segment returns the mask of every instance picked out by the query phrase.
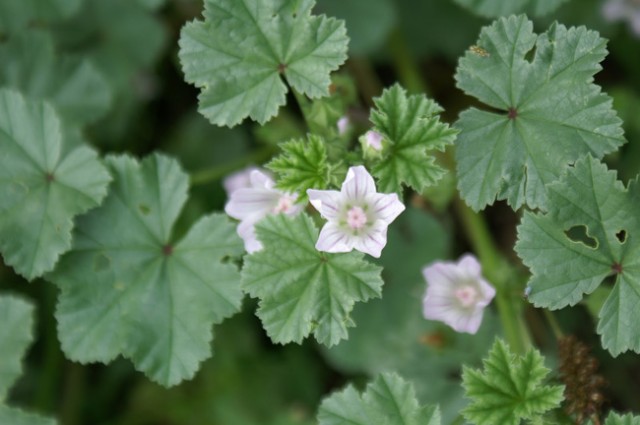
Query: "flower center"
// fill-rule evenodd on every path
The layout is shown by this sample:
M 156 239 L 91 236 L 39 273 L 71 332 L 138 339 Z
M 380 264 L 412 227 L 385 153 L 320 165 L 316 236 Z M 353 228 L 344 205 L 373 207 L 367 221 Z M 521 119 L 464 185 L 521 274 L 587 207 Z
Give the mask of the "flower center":
M 467 308 L 472 306 L 475 304 L 479 294 L 477 290 L 473 286 L 467 285 L 456 289 L 454 294 L 457 299 L 463 307 Z
M 274 214 L 283 213 L 287 213 L 292 209 L 294 202 L 292 198 L 288 196 L 284 195 L 279 198 L 277 203 L 273 210 Z
M 347 211 L 347 223 L 350 228 L 355 230 L 359 230 L 363 228 L 367 222 L 367 216 L 365 212 L 362 208 L 358 206 L 354 206 Z

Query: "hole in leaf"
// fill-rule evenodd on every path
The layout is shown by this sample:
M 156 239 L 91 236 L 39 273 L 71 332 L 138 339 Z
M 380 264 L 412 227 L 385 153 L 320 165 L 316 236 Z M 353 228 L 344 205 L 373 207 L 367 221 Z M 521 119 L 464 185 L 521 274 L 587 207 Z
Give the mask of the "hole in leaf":
M 138 208 L 143 215 L 148 215 L 151 211 L 150 207 L 144 204 L 140 204 L 138 207 Z
M 524 58 L 527 62 L 532 63 L 535 57 L 536 51 L 536 46 L 534 45 L 532 49 L 527 52 L 524 57 Z
M 581 243 L 588 247 L 595 250 L 598 246 L 598 242 L 595 238 L 591 237 L 588 233 L 587 227 L 584 225 L 578 225 L 580 226 L 575 226 L 566 231 L 565 230 L 565 235 L 572 241 L 577 243 Z
M 626 240 L 627 236 L 627 234 L 625 230 L 620 230 L 620 231 L 616 233 L 616 237 L 621 244 L 624 244 Z
M 297 18 L 297 14 L 295 11 L 292 15 L 292 16 L 294 19 Z

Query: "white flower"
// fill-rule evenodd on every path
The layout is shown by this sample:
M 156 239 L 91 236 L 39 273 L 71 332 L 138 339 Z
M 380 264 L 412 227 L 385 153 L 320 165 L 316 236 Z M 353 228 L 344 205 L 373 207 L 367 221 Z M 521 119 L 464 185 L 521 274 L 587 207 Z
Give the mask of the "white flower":
M 350 121 L 348 117 L 346 116 L 342 116 L 337 122 L 338 135 L 342 135 L 346 134 L 350 127 Z
M 602 12 L 606 20 L 613 22 L 623 20 L 627 20 L 629 23 L 634 33 L 638 36 L 640 36 L 640 1 L 636 0 L 608 0 L 603 4 Z
M 369 130 L 364 136 L 362 142 L 365 148 L 369 148 L 373 150 L 378 152 L 382 150 L 382 144 L 383 136 L 379 133 L 373 130 Z
M 356 166 L 349 169 L 347 176 L 341 187 L 341 191 L 308 189 L 307 193 L 311 203 L 328 221 L 322 229 L 316 244 L 316 249 L 327 252 L 349 252 L 355 249 L 377 258 L 386 244 L 387 226 L 406 208 L 395 194 L 381 194 L 376 192 L 374 180 L 363 166 Z
M 227 194 L 227 197 L 230 198 L 232 193 L 236 190 L 242 188 L 247 188 L 251 187 L 251 181 L 250 176 L 253 171 L 257 170 L 262 172 L 266 174 L 265 171 L 255 166 L 250 166 L 243 169 L 233 173 L 225 177 L 223 181 L 223 186 Z
M 225 212 L 230 216 L 241 221 L 237 229 L 238 234 L 244 241 L 245 249 L 250 253 L 262 250 L 262 245 L 256 236 L 254 227 L 256 223 L 269 214 L 283 213 L 289 215 L 297 214 L 303 209 L 302 205 L 296 204 L 297 194 L 285 193 L 274 188 L 275 183 L 268 175 L 258 170 L 254 170 L 249 174 L 249 187 L 242 187 L 233 191 L 228 202 L 225 207 Z
M 457 332 L 476 333 L 481 323 L 484 309 L 491 301 L 496 293 L 495 289 L 482 277 L 480 264 L 473 255 L 464 255 L 457 263 L 451 262 L 437 261 L 423 269 L 423 273 L 428 285 L 423 301 L 423 314 L 426 319 L 441 321 L 450 326 Z

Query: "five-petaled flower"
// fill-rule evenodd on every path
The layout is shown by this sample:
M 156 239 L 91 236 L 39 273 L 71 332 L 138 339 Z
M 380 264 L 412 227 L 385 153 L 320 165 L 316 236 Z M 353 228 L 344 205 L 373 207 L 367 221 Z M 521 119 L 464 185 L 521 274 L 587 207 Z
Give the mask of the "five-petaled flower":
M 476 333 L 481 323 L 484 309 L 495 296 L 495 289 L 482 277 L 480 264 L 474 256 L 466 254 L 457 263 L 451 262 L 437 261 L 422 270 L 428 286 L 423 301 L 423 314 L 426 319 L 441 321 L 450 326 L 457 332 Z
M 320 213 L 328 221 L 322 229 L 315 247 L 321 251 L 334 253 L 351 251 L 355 249 L 377 258 L 386 244 L 387 226 L 406 208 L 395 194 L 385 194 L 377 193 L 374 181 L 372 177 L 363 166 L 350 167 L 340 192 L 332 190 L 320 190 L 308 189 L 307 193 L 311 203 Z
M 250 253 L 262 250 L 262 245 L 256 236 L 254 227 L 256 223 L 269 214 L 283 213 L 289 215 L 297 214 L 303 209 L 303 205 L 296 204 L 297 194 L 285 193 L 274 188 L 275 183 L 268 175 L 258 170 L 252 170 L 249 177 L 249 187 L 242 187 L 233 191 L 225 207 L 225 212 L 230 216 L 241 221 L 237 229 L 238 234 L 244 241 L 246 251 Z

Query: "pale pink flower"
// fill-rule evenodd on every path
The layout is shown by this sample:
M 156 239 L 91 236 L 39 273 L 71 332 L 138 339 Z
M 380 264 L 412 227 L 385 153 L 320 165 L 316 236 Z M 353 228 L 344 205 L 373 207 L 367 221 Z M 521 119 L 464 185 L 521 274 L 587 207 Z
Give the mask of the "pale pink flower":
M 624 20 L 628 21 L 634 33 L 638 36 L 640 36 L 640 1 L 636 0 L 607 0 L 602 7 L 602 12 L 606 20 L 613 22 Z
M 427 282 L 427 287 L 423 302 L 423 314 L 426 319 L 441 321 L 450 326 L 457 332 L 476 333 L 481 323 L 484 310 L 495 296 L 496 290 L 481 276 L 481 266 L 474 256 L 467 254 L 460 258 L 458 262 L 437 261 L 423 269 L 423 275 Z
M 342 116 L 337 122 L 338 135 L 342 135 L 346 134 L 350 127 L 350 121 L 348 117 L 346 116 Z
M 321 230 L 316 246 L 318 250 L 332 253 L 341 252 L 349 252 L 355 249 L 377 258 L 386 244 L 387 232 L 387 226 L 406 208 L 395 194 L 385 194 L 377 193 L 374 180 L 363 166 L 350 167 L 340 192 L 332 190 L 320 190 L 308 189 L 307 193 L 311 203 L 320 213 L 328 221 Z
M 250 166 L 243 169 L 233 173 L 225 177 L 223 181 L 223 186 L 227 194 L 227 197 L 230 198 L 232 193 L 236 190 L 242 188 L 246 188 L 251 187 L 251 181 L 250 176 L 253 171 L 258 170 L 266 174 L 268 174 L 265 171 L 255 166 Z
M 382 145 L 383 136 L 379 133 L 373 130 L 368 130 L 363 137 L 362 142 L 365 148 L 369 148 L 375 151 L 381 151 L 383 146 Z
M 241 221 L 237 229 L 238 234 L 244 241 L 246 251 L 250 253 L 262 250 L 262 245 L 256 236 L 254 227 L 256 223 L 268 215 L 282 213 L 289 215 L 295 215 L 303 209 L 302 205 L 296 204 L 297 194 L 285 193 L 274 188 L 275 183 L 267 174 L 258 170 L 253 170 L 249 176 L 249 186 L 236 189 L 231 193 L 230 198 L 225 207 L 225 212 L 230 216 Z

